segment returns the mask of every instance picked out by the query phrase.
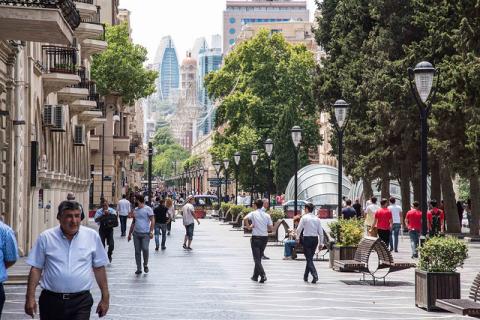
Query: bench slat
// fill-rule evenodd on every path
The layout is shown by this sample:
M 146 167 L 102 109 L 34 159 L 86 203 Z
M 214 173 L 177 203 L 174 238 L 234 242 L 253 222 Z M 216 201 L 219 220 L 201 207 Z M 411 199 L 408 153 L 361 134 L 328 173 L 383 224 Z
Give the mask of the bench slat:
M 450 311 L 450 312 L 463 315 L 477 316 L 480 315 L 480 304 L 467 299 L 437 299 L 435 303 L 436 306 L 444 310 Z

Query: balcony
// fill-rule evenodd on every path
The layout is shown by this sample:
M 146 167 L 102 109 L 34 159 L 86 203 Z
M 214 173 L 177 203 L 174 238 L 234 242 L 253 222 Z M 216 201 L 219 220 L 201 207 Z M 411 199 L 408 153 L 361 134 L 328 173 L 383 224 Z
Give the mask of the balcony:
M 105 51 L 108 45 L 106 41 L 102 40 L 101 36 L 100 39 L 87 39 L 83 40 L 82 45 L 82 59 L 89 59 L 92 55 L 101 53 L 101 52 Z
M 90 18 L 94 16 L 97 12 L 97 7 L 94 3 L 94 0 L 74 0 L 75 4 L 76 7 L 80 14 L 81 19 L 82 18 Z
M 77 73 L 80 78 L 80 83 L 61 89 L 57 94 L 58 102 L 64 104 L 70 104 L 77 100 L 86 98 L 89 94 L 88 85 L 86 75 L 86 71 L 85 67 L 79 67 Z
M 113 148 L 114 153 L 117 154 L 129 155 L 130 153 L 130 137 L 113 136 L 114 143 Z
M 105 26 L 101 23 L 100 14 L 100 7 L 97 7 L 97 12 L 93 16 L 89 17 L 82 17 L 80 25 L 76 28 L 75 32 L 75 36 L 82 41 L 86 39 L 94 39 L 105 40 Z
M 78 120 L 79 124 L 85 124 L 83 125 L 89 126 L 90 122 L 94 119 L 98 118 L 102 118 L 103 115 L 101 111 L 93 110 L 87 110 L 89 111 L 84 111 L 79 114 L 78 116 Z
M 93 119 L 89 122 L 86 125 L 87 130 L 90 130 L 99 127 L 101 125 L 106 123 L 106 118 L 100 117 L 99 118 L 95 118 Z
M 52 46 L 48 45 L 46 46 L 42 46 L 42 60 L 40 63 L 43 70 L 45 72 L 42 76 L 43 83 L 45 94 L 47 95 L 52 92 L 56 92 L 66 87 L 78 84 L 81 80 L 77 73 L 77 68 L 76 64 L 77 60 L 77 52 L 76 48 Z
M 73 41 L 73 31 L 80 25 L 80 15 L 76 8 L 72 0 L 0 0 L 0 38 L 6 40 L 17 40 L 65 44 L 71 44 Z

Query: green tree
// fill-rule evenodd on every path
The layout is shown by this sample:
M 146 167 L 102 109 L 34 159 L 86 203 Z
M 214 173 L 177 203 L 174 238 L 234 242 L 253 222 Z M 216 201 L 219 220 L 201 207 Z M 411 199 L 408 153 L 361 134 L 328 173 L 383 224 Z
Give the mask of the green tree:
M 219 71 L 208 74 L 206 78 L 206 84 L 210 97 L 219 101 L 219 105 L 216 115 L 216 127 L 222 127 L 221 133 L 216 134 L 211 152 L 214 158 L 220 160 L 224 158 L 233 159 L 234 151 L 240 151 L 242 155 L 240 174 L 240 182 L 245 187 L 251 184 L 251 174 L 250 151 L 255 150 L 264 151 L 263 141 L 268 138 L 274 141 L 274 174 L 277 191 L 283 191 L 294 172 L 293 146 L 289 130 L 295 125 L 299 125 L 304 131 L 300 158 L 303 165 L 307 163 L 307 155 L 309 151 L 315 150 L 319 142 L 318 128 L 315 122 L 318 118 L 312 88 L 315 65 L 313 54 L 302 45 L 292 45 L 286 42 L 281 34 L 271 34 L 266 30 L 262 30 L 255 37 L 238 45 L 225 59 L 224 65 Z M 266 191 L 268 183 L 268 175 L 266 156 L 265 152 L 261 152 L 256 171 L 257 191 Z
M 145 69 L 144 64 L 147 59 L 147 50 L 143 47 L 139 45 L 133 44 L 129 37 L 128 25 L 124 23 L 119 25 L 106 27 L 106 39 L 108 46 L 106 50 L 99 54 L 94 55 L 91 70 L 92 77 L 96 82 L 97 89 L 101 95 L 116 94 L 121 94 L 124 104 L 131 104 L 137 99 L 148 96 L 155 92 L 155 81 L 158 72 Z
M 161 176 L 169 177 L 183 171 L 182 164 L 185 160 L 189 158 L 189 152 L 182 147 L 182 146 L 175 142 L 168 128 L 164 127 L 157 130 L 152 140 L 153 147 L 155 148 L 156 152 L 153 158 L 153 165 L 152 163 L 153 174 L 157 176 L 163 175 Z

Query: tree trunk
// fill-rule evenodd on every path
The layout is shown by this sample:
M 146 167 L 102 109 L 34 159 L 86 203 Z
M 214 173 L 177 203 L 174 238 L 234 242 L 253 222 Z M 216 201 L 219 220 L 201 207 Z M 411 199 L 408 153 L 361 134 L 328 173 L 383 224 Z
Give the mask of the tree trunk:
M 410 191 L 410 187 L 409 170 L 408 163 L 404 162 L 402 162 L 400 166 L 400 182 L 399 180 L 402 202 L 402 223 L 405 227 L 404 223 L 404 219 L 411 206 Z
M 445 215 L 446 219 L 447 231 L 449 233 L 461 233 L 461 225 L 458 216 L 456 205 L 455 195 L 450 171 L 445 165 L 441 165 L 440 171 L 440 177 L 441 187 L 444 203 Z M 440 201 L 439 199 L 436 200 Z
M 411 179 L 413 187 L 414 197 L 414 201 L 416 201 L 420 202 L 421 200 L 421 182 L 420 175 L 418 171 L 414 171 Z
M 365 178 L 362 179 L 363 187 L 364 201 L 366 201 L 370 199 L 373 195 L 373 191 L 371 186 L 371 182 L 369 179 Z
M 390 197 L 390 178 L 389 173 L 387 169 L 384 169 L 382 176 L 381 185 L 381 198 L 384 199 L 389 199 Z
M 431 198 L 432 200 L 436 200 L 440 205 L 441 197 L 441 189 L 440 174 L 440 170 L 438 161 L 434 160 L 431 163 Z
M 470 186 L 471 210 L 471 216 L 470 235 L 478 235 L 479 229 L 480 207 L 480 187 L 479 174 L 473 173 L 470 177 Z

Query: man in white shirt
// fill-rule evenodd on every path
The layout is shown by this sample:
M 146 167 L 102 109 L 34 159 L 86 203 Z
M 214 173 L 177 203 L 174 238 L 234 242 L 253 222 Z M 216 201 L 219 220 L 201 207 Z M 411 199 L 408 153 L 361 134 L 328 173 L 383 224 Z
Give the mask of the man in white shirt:
M 396 204 L 396 200 L 393 196 L 389 200 L 391 205 L 387 207 L 392 213 L 392 221 L 393 219 L 392 231 L 390 234 L 390 239 L 389 243 L 390 251 L 393 251 L 398 252 L 398 244 L 399 234 L 401 227 L 401 222 L 402 208 L 398 205 Z
M 183 248 L 187 250 L 192 250 L 191 245 L 193 239 L 194 227 L 194 221 L 196 220 L 199 226 L 201 221 L 195 216 L 195 210 L 193 204 L 195 200 L 194 196 L 188 196 L 187 203 L 183 206 L 182 210 L 183 222 L 186 232 L 184 239 Z
M 313 278 L 312 283 L 316 283 L 318 280 L 318 275 L 313 261 L 313 257 L 315 253 L 317 247 L 319 243 L 323 244 L 323 231 L 320 219 L 315 215 L 314 210 L 314 205 L 311 203 L 307 203 L 305 206 L 306 215 L 305 213 L 300 220 L 299 224 L 297 228 L 297 234 L 301 235 L 303 230 L 302 246 L 303 244 L 305 259 L 306 257 L 306 266 L 304 274 L 304 281 L 308 282 L 309 272 Z M 300 239 L 296 240 L 300 242 Z
M 131 211 L 131 202 L 126 199 L 126 195 L 124 194 L 123 193 L 122 198 L 118 203 L 117 206 L 117 211 L 119 215 L 121 226 L 121 235 L 122 237 L 126 236 L 126 227 L 127 223 L 128 215 Z
M 380 208 L 381 207 L 377 205 L 377 198 L 372 196 L 371 200 L 371 204 L 367 206 L 366 210 L 365 211 L 365 225 L 367 229 L 367 233 L 371 236 L 377 236 L 376 232 L 372 232 L 369 230 L 373 231 L 372 227 L 374 223 L 375 219 L 375 214 Z
M 244 225 L 248 230 L 252 230 L 251 245 L 252 253 L 255 264 L 254 272 L 251 279 L 254 281 L 258 281 L 258 277 L 260 277 L 260 283 L 263 283 L 267 280 L 266 275 L 261 262 L 268 240 L 268 233 L 272 231 L 273 225 L 270 215 L 262 210 L 263 202 L 261 199 L 257 199 L 254 204 L 256 210 L 251 212 L 244 217 Z
M 35 290 L 39 283 L 43 289 L 39 299 L 40 319 L 89 319 L 93 300 L 90 290 L 93 285 L 94 276 L 101 291 L 101 300 L 96 310 L 100 318 L 105 316 L 109 308 L 109 292 L 105 267 L 109 262 L 99 236 L 94 230 L 87 227 L 80 226 L 81 218 L 81 212 L 79 203 L 74 201 L 63 201 L 59 206 L 57 218 L 60 222 L 60 226 L 49 229 L 40 234 L 27 260 L 27 264 L 31 265 L 26 296 L 25 311 L 32 319 L 37 312 L 37 306 L 35 298 Z

